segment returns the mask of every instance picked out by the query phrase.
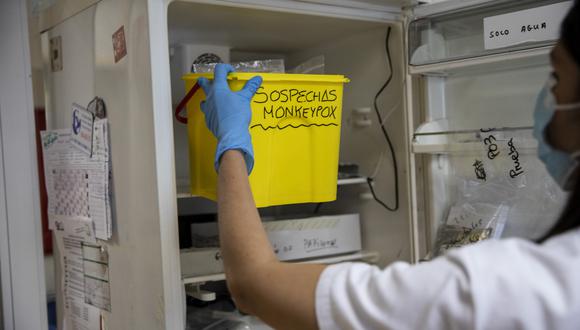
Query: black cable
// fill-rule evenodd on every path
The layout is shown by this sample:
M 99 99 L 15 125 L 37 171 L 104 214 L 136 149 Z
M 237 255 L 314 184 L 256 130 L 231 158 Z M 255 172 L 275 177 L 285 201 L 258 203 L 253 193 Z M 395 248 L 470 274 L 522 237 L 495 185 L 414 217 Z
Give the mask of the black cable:
M 379 111 L 377 103 L 378 98 L 390 83 L 393 77 L 393 70 L 389 44 L 391 28 L 389 25 L 387 32 L 385 43 L 386 53 L 389 69 L 389 75 L 386 81 L 374 97 L 374 109 L 377 115 L 381 129 L 389 147 L 393 162 L 394 176 L 395 202 L 394 207 L 390 207 L 377 197 L 372 186 L 372 182 L 374 178 L 368 178 L 367 181 L 368 184 L 374 199 L 386 209 L 393 212 L 398 210 L 399 206 L 399 192 L 398 169 L 395 151 L 388 133 L 383 123 L 383 119 Z
M 316 215 L 319 211 L 321 207 L 324 203 L 320 202 L 322 203 L 318 203 L 315 208 L 314 211 L 314 212 Z

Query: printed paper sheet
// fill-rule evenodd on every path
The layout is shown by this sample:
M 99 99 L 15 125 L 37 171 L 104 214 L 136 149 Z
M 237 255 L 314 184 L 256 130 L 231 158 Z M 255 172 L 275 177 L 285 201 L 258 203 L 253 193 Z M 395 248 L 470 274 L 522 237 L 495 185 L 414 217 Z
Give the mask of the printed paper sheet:
M 94 224 L 95 236 L 100 239 L 109 239 L 112 234 L 110 183 L 110 166 L 107 125 L 107 119 L 95 120 L 93 138 L 95 144 L 92 158 L 76 148 L 71 142 L 71 129 L 66 129 L 41 132 L 45 169 L 45 175 L 48 198 L 48 205 L 49 225 L 50 229 L 55 230 L 55 222 L 61 223 L 69 218 L 89 218 Z

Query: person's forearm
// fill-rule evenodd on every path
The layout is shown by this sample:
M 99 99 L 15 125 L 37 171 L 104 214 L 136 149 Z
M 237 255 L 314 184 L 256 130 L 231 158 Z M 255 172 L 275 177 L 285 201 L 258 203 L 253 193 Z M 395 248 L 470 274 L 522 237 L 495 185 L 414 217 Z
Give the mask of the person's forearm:
M 227 151 L 221 158 L 218 183 L 218 210 L 220 243 L 228 285 L 236 303 L 243 311 L 256 315 L 273 327 L 280 329 L 315 329 L 317 326 L 314 306 L 316 285 L 319 277 L 325 266 L 313 264 L 291 264 L 279 262 L 272 249 L 254 203 L 250 188 L 243 156 L 239 151 Z
M 225 261 L 226 274 L 244 275 L 250 266 L 254 266 L 277 260 L 272 250 L 255 205 L 250 188 L 243 156 L 238 150 L 231 150 L 224 153 L 220 164 L 218 187 L 218 206 L 219 228 L 221 252 Z
M 221 249 L 228 288 L 239 309 L 255 315 L 276 329 L 316 329 L 314 298 L 317 281 L 324 267 L 323 265 L 309 265 L 287 264 L 278 261 L 273 251 L 255 205 L 249 183 L 248 174 L 252 172 L 254 162 L 253 151 L 249 129 L 252 115 L 251 108 L 251 99 L 261 85 L 262 79 L 259 75 L 247 81 L 242 89 L 234 92 L 228 87 L 227 75 L 235 70 L 231 65 L 217 64 L 212 82 L 202 76 L 197 81 L 206 94 L 206 99 L 201 105 L 207 127 L 218 140 L 214 163 L 218 172 L 218 220 Z M 244 153 L 230 148 L 240 148 Z

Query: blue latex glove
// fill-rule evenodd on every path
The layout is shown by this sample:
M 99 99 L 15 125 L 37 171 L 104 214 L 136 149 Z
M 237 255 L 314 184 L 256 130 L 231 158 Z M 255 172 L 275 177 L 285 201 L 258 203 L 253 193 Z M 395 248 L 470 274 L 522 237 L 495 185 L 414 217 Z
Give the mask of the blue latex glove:
M 201 109 L 205 116 L 205 121 L 208 128 L 216 137 L 218 141 L 215 157 L 214 165 L 217 173 L 219 168 L 219 164 L 221 157 L 226 150 L 236 149 L 242 151 L 245 159 L 248 175 L 252 171 L 254 163 L 254 156 L 252 143 L 249 128 L 252 116 L 250 103 L 252 98 L 262 82 L 262 78 L 259 76 L 254 77 L 247 82 L 242 90 L 236 92 L 232 92 L 227 82 L 227 75 L 234 70 L 232 66 L 228 64 L 218 64 L 215 68 L 213 84 L 203 77 L 198 79 L 199 84 L 206 94 L 206 100 L 201 103 Z

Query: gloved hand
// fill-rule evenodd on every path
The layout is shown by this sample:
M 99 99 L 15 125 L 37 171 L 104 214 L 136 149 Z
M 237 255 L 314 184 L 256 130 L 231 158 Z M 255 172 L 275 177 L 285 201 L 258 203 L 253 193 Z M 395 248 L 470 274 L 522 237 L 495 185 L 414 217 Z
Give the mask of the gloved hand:
M 254 77 L 247 82 L 242 90 L 236 92 L 232 92 L 227 82 L 227 75 L 234 70 L 232 66 L 228 64 L 218 64 L 215 68 L 213 84 L 203 77 L 198 79 L 199 84 L 206 94 L 206 99 L 201 105 L 201 109 L 205 116 L 205 121 L 207 126 L 216 137 L 218 141 L 215 157 L 214 165 L 217 173 L 219 167 L 219 163 L 222 155 L 226 150 L 235 149 L 242 151 L 245 159 L 248 175 L 251 173 L 254 163 L 254 156 L 252 143 L 249 128 L 252 116 L 250 102 L 255 93 L 262 83 L 262 78 L 259 76 Z

